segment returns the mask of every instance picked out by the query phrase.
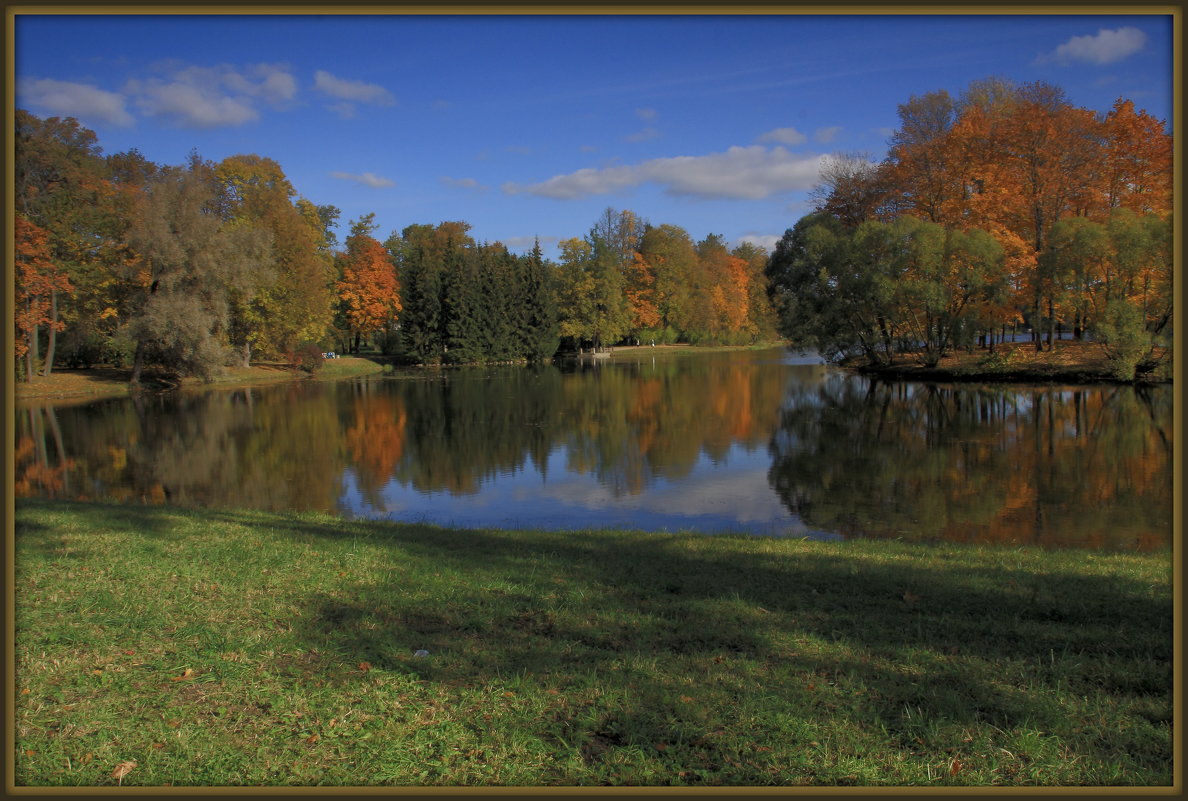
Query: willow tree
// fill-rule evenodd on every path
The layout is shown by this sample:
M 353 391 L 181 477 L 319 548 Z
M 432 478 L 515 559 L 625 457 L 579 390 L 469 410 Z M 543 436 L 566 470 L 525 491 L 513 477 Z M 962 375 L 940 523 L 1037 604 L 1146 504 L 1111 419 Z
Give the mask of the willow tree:
M 126 319 L 127 332 L 136 343 L 131 383 L 138 384 L 145 366 L 154 363 L 181 374 L 208 377 L 228 362 L 229 288 L 258 286 L 262 280 L 261 266 L 271 262 L 271 246 L 267 236 L 257 229 L 227 226 L 217 212 L 217 184 L 212 167 L 194 156 L 187 167 L 165 167 L 147 183 L 127 234 L 132 257 L 126 267 L 126 277 L 137 290 Z

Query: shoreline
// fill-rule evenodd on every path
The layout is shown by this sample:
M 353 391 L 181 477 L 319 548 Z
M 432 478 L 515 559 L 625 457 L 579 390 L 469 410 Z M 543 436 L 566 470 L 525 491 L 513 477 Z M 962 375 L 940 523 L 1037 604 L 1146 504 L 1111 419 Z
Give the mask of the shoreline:
M 280 363 L 259 363 L 247 368 L 229 367 L 219 376 L 210 381 L 190 377 L 179 379 L 156 373 L 147 375 L 138 389 L 142 392 L 162 392 L 225 389 L 232 389 L 304 380 L 332 380 L 381 373 L 385 368 L 383 364 L 364 357 L 345 356 L 329 361 L 316 373 L 307 373 Z M 31 382 L 15 382 L 14 397 L 17 402 L 88 400 L 127 396 L 138 390 L 128 383 L 131 368 L 58 368 L 49 376 L 37 376 Z
M 1030 342 L 999 344 L 994 355 L 981 348 L 972 352 L 954 351 L 940 360 L 937 366 L 928 367 L 918 363 L 910 353 L 901 354 L 901 362 L 890 365 L 873 365 L 857 359 L 837 366 L 867 377 L 891 380 L 967 383 L 1066 384 L 1112 384 L 1134 386 L 1171 385 L 1174 381 L 1170 360 L 1157 366 L 1152 372 L 1128 381 L 1114 376 L 1102 348 L 1092 343 L 1063 340 L 1051 351 L 1036 352 Z
M 991 367 L 984 363 L 991 354 L 979 349 L 973 353 L 957 352 L 943 358 L 935 368 L 912 362 L 912 354 L 903 354 L 901 363 L 879 366 L 853 361 L 835 366 L 866 377 L 889 380 L 974 383 L 1168 385 L 1173 383 L 1171 364 L 1163 364 L 1153 373 L 1130 382 L 1113 377 L 1100 350 L 1090 343 L 1063 341 L 1055 351 L 1034 352 L 1028 342 L 999 345 L 1000 363 Z M 139 391 L 156 392 L 231 389 L 302 380 L 332 380 L 377 374 L 389 369 L 390 362 L 361 356 L 343 356 L 326 362 L 317 372 L 310 374 L 280 363 L 259 363 L 247 368 L 231 366 L 211 382 L 195 378 L 178 379 L 151 372 L 142 383 Z M 127 396 L 136 391 L 128 382 L 130 368 L 59 368 L 49 376 L 38 376 L 31 382 L 14 382 L 14 398 L 16 402 L 81 401 Z M 556 360 L 612 359 L 616 353 L 631 354 L 679 355 L 747 351 L 781 347 L 782 342 L 750 345 L 720 346 L 678 344 L 614 346 L 599 354 L 559 353 Z M 394 369 L 417 369 L 424 366 L 410 365 Z

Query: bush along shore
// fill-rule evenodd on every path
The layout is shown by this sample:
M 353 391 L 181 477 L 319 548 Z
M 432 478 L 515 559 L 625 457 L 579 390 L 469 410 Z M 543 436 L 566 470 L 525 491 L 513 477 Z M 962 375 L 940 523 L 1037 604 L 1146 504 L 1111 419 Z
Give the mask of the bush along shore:
M 608 531 L 563 532 L 475 530 L 344 520 L 332 516 L 21 500 L 15 522 L 16 786 L 450 785 L 875 786 L 1169 786 L 1173 780 L 1173 589 L 1171 555 L 853 541 L 843 542 Z

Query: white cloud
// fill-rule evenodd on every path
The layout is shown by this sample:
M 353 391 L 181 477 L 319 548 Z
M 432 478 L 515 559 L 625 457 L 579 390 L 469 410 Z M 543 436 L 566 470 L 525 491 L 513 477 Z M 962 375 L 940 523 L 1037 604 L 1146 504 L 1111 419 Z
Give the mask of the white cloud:
M 24 79 L 17 83 L 18 105 L 25 106 L 53 115 L 100 121 L 122 127 L 131 126 L 135 118 L 126 110 L 126 98 L 119 94 L 83 84 L 46 79 Z
M 395 182 L 389 179 L 378 176 L 370 172 L 365 172 L 361 174 L 356 174 L 337 171 L 330 173 L 330 176 L 337 179 L 355 182 L 374 188 L 383 188 L 395 186 Z
M 530 251 L 538 240 L 543 247 L 549 245 L 556 244 L 560 238 L 555 236 L 515 236 L 517 237 L 500 238 L 499 241 L 512 252 L 523 252 Z
M 339 78 L 324 70 L 318 70 L 315 74 L 314 88 L 319 91 L 331 97 L 346 101 L 388 106 L 396 104 L 395 98 L 388 90 L 379 85 Z
M 731 147 L 726 152 L 697 156 L 683 156 L 653 159 L 634 165 L 618 165 L 601 168 L 586 168 L 534 184 L 504 183 L 501 189 L 508 194 L 529 194 L 560 199 L 568 199 L 608 193 L 648 183 L 660 185 L 669 195 L 738 199 L 762 199 L 778 193 L 810 189 L 818 179 L 822 156 L 794 155 L 782 147 L 768 148 L 757 145 L 748 147 Z
M 1124 27 L 1112 30 L 1102 29 L 1094 36 L 1076 36 L 1057 47 L 1053 53 L 1040 57 L 1040 62 L 1055 61 L 1065 64 L 1076 62 L 1083 62 L 1101 65 L 1117 62 L 1143 49 L 1147 40 L 1146 35 L 1139 29 L 1132 27 Z
M 762 142 L 771 142 L 789 145 L 798 145 L 807 142 L 809 138 L 792 127 L 785 127 L 766 132 L 759 137 L 757 141 Z
M 241 125 L 259 118 L 258 106 L 262 101 L 276 107 L 296 97 L 296 81 L 286 67 L 280 65 L 258 64 L 246 66 L 243 70 L 227 65 L 212 67 L 174 67 L 166 78 L 132 79 L 124 86 L 124 91 L 133 97 L 138 108 L 147 115 L 166 118 L 183 127 L 206 128 Z
M 456 178 L 444 176 L 440 180 L 445 185 L 457 188 L 468 189 L 473 189 L 483 191 L 490 189 L 490 187 L 483 185 L 473 178 Z
M 773 252 L 776 244 L 781 238 L 781 236 L 772 234 L 766 234 L 748 233 L 737 240 L 736 245 L 744 243 L 748 243 L 763 248 L 769 253 Z
M 635 110 L 635 115 L 642 120 L 650 122 L 656 120 L 659 116 L 657 111 L 652 108 L 640 108 Z
M 842 128 L 838 126 L 819 128 L 814 134 L 815 141 L 822 143 L 828 143 L 833 141 Z

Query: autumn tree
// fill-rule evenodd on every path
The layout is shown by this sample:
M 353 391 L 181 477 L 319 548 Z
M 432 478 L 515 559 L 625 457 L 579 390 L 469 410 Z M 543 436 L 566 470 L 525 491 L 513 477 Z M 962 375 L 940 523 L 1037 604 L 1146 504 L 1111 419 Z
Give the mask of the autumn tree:
M 15 344 L 16 358 L 25 362 L 25 380 L 30 382 L 39 368 L 38 345 L 39 327 L 46 326 L 59 331 L 65 324 L 54 315 L 54 300 L 59 293 L 69 293 L 72 287 L 68 276 L 54 264 L 50 250 L 48 232 L 25 219 L 23 215 L 17 214 L 15 222 L 15 283 L 14 312 L 16 333 Z M 53 358 L 47 354 L 46 373 Z
M 615 343 L 630 329 L 630 315 L 624 291 L 624 277 L 610 251 L 604 248 L 600 254 L 589 239 L 570 238 L 559 243 L 561 257 L 557 268 L 560 314 L 559 332 L 564 337 L 571 337 L 580 345 L 587 342 L 596 350 Z
M 645 332 L 648 337 L 667 344 L 677 341 L 690 322 L 692 301 L 690 278 L 697 266 L 697 254 L 695 245 L 688 233 L 681 227 L 669 223 L 647 228 L 640 243 L 639 254 L 652 281 L 648 293 L 658 316 L 655 329 Z
M 57 282 L 50 282 L 46 324 L 35 329 L 46 333 L 44 359 L 39 358 L 38 346 L 28 355 L 39 362 L 38 371 L 49 375 L 55 363 L 58 333 L 106 304 L 93 298 L 101 296 L 113 263 L 114 240 L 112 234 L 112 188 L 95 132 L 81 126 L 75 118 L 38 118 L 18 108 L 15 115 L 13 187 L 15 210 L 45 233 L 50 258 L 72 287 L 69 296 L 64 295 Z
M 162 168 L 147 184 L 127 234 L 132 257 L 127 266 L 127 277 L 138 289 L 137 297 L 130 303 L 125 325 L 136 346 L 131 383 L 138 384 L 145 365 L 155 363 L 180 373 L 207 377 L 230 359 L 226 345 L 229 316 L 228 288 L 239 282 L 248 283 L 260 264 L 270 261 L 270 242 L 259 231 L 225 226 L 217 211 L 218 189 L 212 166 L 193 155 L 188 166 Z
M 261 265 L 259 281 L 232 287 L 232 339 L 242 356 L 242 366 L 248 366 L 254 349 L 262 349 L 271 356 L 292 352 L 300 342 L 321 341 L 333 315 L 332 266 L 327 246 L 324 220 L 310 203 L 304 210 L 293 202 L 295 191 L 275 160 L 252 155 L 238 155 L 223 160 L 215 170 L 221 190 L 219 201 L 221 216 L 232 225 L 256 229 L 267 234 L 273 244 L 271 264 Z
M 346 241 L 346 251 L 340 256 L 341 276 L 337 286 L 347 322 L 349 334 L 353 341 L 352 350 L 358 353 L 363 338 L 368 337 L 393 325 L 402 307 L 395 267 L 383 245 L 371 236 L 375 229 L 374 214 L 370 213 L 352 222 L 350 234 Z

